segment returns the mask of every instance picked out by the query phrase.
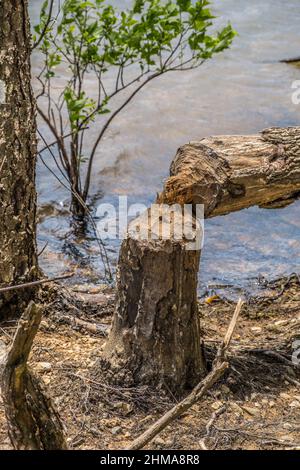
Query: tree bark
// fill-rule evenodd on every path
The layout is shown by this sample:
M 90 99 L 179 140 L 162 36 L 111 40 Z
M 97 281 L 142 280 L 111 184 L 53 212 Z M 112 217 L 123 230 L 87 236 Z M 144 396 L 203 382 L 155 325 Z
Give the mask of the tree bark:
M 198 320 L 197 297 L 197 276 L 201 251 L 187 251 L 185 247 L 186 241 L 172 238 L 168 240 L 137 239 L 131 235 L 129 230 L 128 238 L 122 244 L 118 268 L 116 308 L 112 328 L 105 351 L 105 355 L 113 371 L 123 368 L 130 370 L 136 383 L 165 384 L 177 395 L 185 388 L 196 382 L 206 370 L 201 350 L 201 337 Z M 290 128 L 270 128 L 255 136 L 228 136 L 212 137 L 188 144 L 180 148 L 171 166 L 170 176 L 157 200 L 159 204 L 176 205 L 192 204 L 193 208 L 198 204 L 203 204 L 206 217 L 219 216 L 255 205 L 266 207 L 278 207 L 291 203 L 300 195 L 300 127 Z
M 30 81 L 31 77 L 30 64 L 30 32 L 27 6 L 27 0 L 0 0 L 0 80 L 1 90 L 0 113 L 0 218 L 1 222 L 0 241 L 0 286 L 5 286 L 34 280 L 37 275 L 37 260 L 35 234 L 36 203 L 35 180 L 36 139 L 35 104 Z M 18 309 L 22 311 L 23 305 L 27 304 L 33 292 L 30 289 L 2 295 L 0 301 L 0 318 L 9 316 Z
M 185 388 L 193 387 L 206 372 L 205 363 L 202 353 L 201 340 L 199 328 L 197 297 L 197 276 L 201 251 L 189 250 L 186 239 L 176 240 L 172 232 L 170 239 L 162 239 L 158 226 L 152 225 L 148 240 L 131 235 L 123 243 L 121 248 L 117 278 L 117 288 L 116 309 L 111 332 L 105 350 L 105 358 L 109 361 L 113 379 L 119 382 L 127 379 L 129 370 L 132 383 L 141 383 L 170 389 L 175 395 L 180 395 Z M 134 225 L 145 224 L 144 215 L 134 221 Z
M 18 450 L 44 450 L 67 449 L 62 423 L 50 399 L 45 392 L 41 380 L 26 366 L 34 338 L 38 330 L 41 319 L 41 308 L 31 302 L 20 319 L 17 331 L 9 351 L 4 350 L 0 351 L 2 357 L 0 361 L 1 377 L 1 388 L 5 412 L 7 418 L 9 435 L 14 448 Z

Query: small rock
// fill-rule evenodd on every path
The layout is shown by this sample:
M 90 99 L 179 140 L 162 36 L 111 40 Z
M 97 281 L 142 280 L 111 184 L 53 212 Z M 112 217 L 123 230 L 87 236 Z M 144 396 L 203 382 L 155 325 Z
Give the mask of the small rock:
M 271 407 L 271 408 L 275 406 L 276 402 L 275 404 L 275 401 L 271 400 L 270 402 L 269 400 L 269 407 Z
M 291 399 L 291 396 L 288 394 L 283 392 L 279 394 L 281 395 L 280 396 L 282 399 L 289 400 Z
M 290 407 L 299 408 L 300 408 L 300 402 L 297 400 L 292 401 L 289 405 Z
M 41 372 L 48 372 L 52 370 L 52 366 L 51 363 L 47 362 L 38 362 L 37 365 L 37 369 Z
M 122 402 L 118 402 L 114 404 L 114 408 L 122 410 L 126 415 L 130 414 L 133 410 L 133 406 L 128 403 Z
M 120 434 L 122 432 L 122 428 L 120 426 L 116 426 L 111 429 L 111 433 L 114 435 Z
M 169 448 L 173 446 L 174 442 L 172 439 L 168 439 L 165 443 L 165 445 Z
M 157 437 L 154 441 L 155 444 L 157 445 L 164 446 L 166 444 L 164 439 L 160 438 L 162 437 Z
M 48 329 L 49 328 L 49 324 L 46 320 L 42 320 L 40 324 L 41 327 L 45 329 Z
M 262 328 L 260 327 L 251 327 L 251 331 L 255 333 L 260 333 L 262 330 Z
M 224 404 L 220 401 L 217 401 L 215 402 L 210 406 L 215 410 L 217 410 Z

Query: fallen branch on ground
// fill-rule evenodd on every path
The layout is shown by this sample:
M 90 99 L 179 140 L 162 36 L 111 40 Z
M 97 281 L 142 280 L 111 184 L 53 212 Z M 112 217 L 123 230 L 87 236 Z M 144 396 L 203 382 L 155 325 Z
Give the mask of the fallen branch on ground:
M 97 323 L 91 323 L 69 315 L 64 314 L 56 317 L 59 321 L 68 324 L 73 327 L 76 327 L 89 332 L 90 333 L 95 334 L 106 337 L 108 333 L 110 327 L 108 325 Z
M 50 278 L 43 279 L 26 283 L 18 285 L 10 286 L 2 288 L 0 288 L 0 294 L 15 290 L 23 289 L 25 288 L 37 286 L 43 284 L 49 283 L 61 280 L 67 279 L 74 276 L 75 273 L 70 273 L 58 277 Z
M 223 342 L 219 348 L 215 359 L 213 363 L 212 371 L 199 383 L 187 397 L 177 404 L 157 421 L 131 444 L 126 450 L 137 450 L 141 449 L 146 445 L 172 422 L 184 413 L 202 398 L 206 393 L 223 375 L 229 366 L 228 362 L 226 360 L 226 354 L 229 347 L 240 312 L 244 302 L 240 299 L 237 305 Z

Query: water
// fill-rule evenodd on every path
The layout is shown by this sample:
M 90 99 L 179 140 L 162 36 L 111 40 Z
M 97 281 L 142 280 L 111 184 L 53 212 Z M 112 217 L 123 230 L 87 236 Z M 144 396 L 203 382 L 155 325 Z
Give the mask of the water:
M 220 0 L 214 2 L 219 24 L 225 24 L 229 18 L 239 34 L 231 49 L 213 59 L 196 71 L 183 73 L 172 73 L 152 82 L 127 108 L 113 123 L 97 156 L 94 169 L 92 192 L 95 208 L 99 202 L 114 202 L 118 195 L 128 195 L 129 200 L 150 204 L 161 189 L 163 180 L 168 174 L 170 163 L 180 145 L 213 134 L 248 134 L 255 133 L 269 126 L 288 126 L 299 125 L 300 107 L 291 102 L 291 83 L 300 78 L 300 69 L 295 66 L 279 63 L 281 59 L 300 55 L 299 46 L 300 4 L 298 0 L 283 1 L 279 0 Z M 254 208 L 206 221 L 206 241 L 201 263 L 200 284 L 202 288 L 216 284 L 230 286 L 230 292 L 240 288 L 252 292 L 256 289 L 258 276 L 264 276 L 270 279 L 299 270 L 300 220 L 300 202 L 284 209 L 271 211 Z M 68 264 L 80 264 L 79 275 L 90 280 L 90 265 L 94 270 L 94 280 L 101 278 L 101 266 L 96 244 L 91 240 L 75 247 L 64 239 L 70 223 L 66 211 L 62 208 L 68 202 L 68 195 L 43 165 L 38 163 L 38 180 L 39 202 L 43 214 L 39 228 L 39 246 L 48 245 L 40 259 L 42 268 L 49 274 L 56 274 L 65 269 Z M 107 247 L 113 265 L 117 261 L 118 246 L 117 242 Z M 36 18 L 41 0 L 30 1 L 32 18 Z M 33 72 L 38 72 L 40 65 L 40 56 L 33 54 Z M 51 139 L 47 130 L 41 123 L 40 130 Z M 123 6 L 131 2 L 115 2 Z

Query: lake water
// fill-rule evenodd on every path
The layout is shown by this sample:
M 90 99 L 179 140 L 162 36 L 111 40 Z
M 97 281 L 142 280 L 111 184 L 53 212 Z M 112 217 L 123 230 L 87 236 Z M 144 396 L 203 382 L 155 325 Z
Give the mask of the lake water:
M 168 172 L 170 163 L 180 145 L 213 134 L 248 134 L 255 133 L 269 126 L 288 126 L 299 125 L 300 107 L 292 104 L 292 82 L 300 79 L 300 68 L 278 62 L 282 59 L 300 55 L 300 4 L 299 0 L 251 0 L 226 0 L 214 2 L 214 10 L 218 17 L 217 24 L 224 24 L 230 19 L 238 34 L 231 49 L 211 60 L 196 71 L 170 74 L 152 82 L 125 111 L 115 120 L 98 152 L 94 169 L 92 191 L 95 207 L 101 202 L 115 202 L 119 195 L 128 195 L 130 202 L 152 203 Z M 259 276 L 264 276 L 269 279 L 299 271 L 300 231 L 300 202 L 280 210 L 264 210 L 255 208 L 206 221 L 206 239 L 201 264 L 200 286 L 202 291 L 206 286 L 223 285 L 229 286 L 230 295 L 240 289 L 253 292 L 257 289 Z M 38 179 L 39 205 L 42 209 L 38 237 L 40 249 L 48 241 L 48 245 L 40 259 L 42 268 L 50 275 L 57 274 L 71 266 L 78 266 L 78 276 L 83 279 L 96 281 L 102 278 L 103 271 L 98 252 L 97 244 L 91 239 L 74 244 L 66 235 L 70 226 L 66 210 L 68 194 L 39 161 L 37 175 Z M 41 0 L 30 0 L 32 22 L 36 22 Z M 107 246 L 112 265 L 116 263 L 119 245 L 115 243 Z M 36 52 L 33 57 L 33 73 L 37 73 L 41 64 L 40 56 Z M 40 129 L 46 137 L 51 138 L 47 129 L 40 122 Z M 125 7 L 128 1 L 116 2 Z M 91 276 L 90 267 L 94 270 Z

